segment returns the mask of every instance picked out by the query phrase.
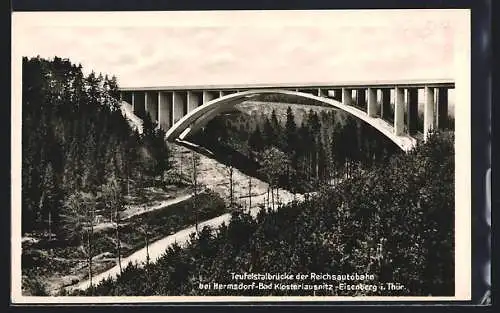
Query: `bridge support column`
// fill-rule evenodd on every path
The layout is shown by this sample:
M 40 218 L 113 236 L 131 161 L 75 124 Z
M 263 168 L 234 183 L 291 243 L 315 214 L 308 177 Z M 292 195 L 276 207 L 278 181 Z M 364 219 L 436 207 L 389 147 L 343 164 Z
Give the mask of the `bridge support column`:
M 145 111 L 150 117 L 153 122 L 157 122 L 158 120 L 158 97 L 157 92 L 147 92 L 149 91 L 145 92 Z
M 133 104 L 133 108 L 134 114 L 141 118 L 145 117 L 144 116 L 145 110 L 145 94 L 142 92 L 134 92 Z
M 434 88 L 428 87 L 426 85 L 425 89 L 425 93 L 424 116 L 424 140 L 427 140 L 429 133 L 434 127 L 434 111 L 435 103 L 434 101 L 435 97 Z
M 135 92 L 131 92 L 131 99 L 132 111 L 135 112 Z
M 342 102 L 342 89 L 335 89 L 334 92 L 334 99 L 340 102 Z
M 448 116 L 448 89 L 443 87 L 442 88 L 438 88 L 437 99 L 436 121 L 436 127 L 439 129 L 445 129 L 448 125 L 447 126 Z
M 408 130 L 408 134 L 411 135 L 415 134 L 417 132 L 418 112 L 418 89 L 416 88 L 408 88 L 407 91 L 407 118 Z
M 121 92 L 121 101 L 124 101 L 130 104 L 132 104 L 132 94 L 133 94 L 132 92 L 124 91 L 125 92 Z
M 202 100 L 200 99 L 202 96 L 200 98 L 200 93 L 198 92 L 188 91 L 187 94 L 187 113 L 188 113 L 197 108 L 200 104 Z
M 366 90 L 364 89 L 357 89 L 356 92 L 356 105 L 362 108 L 365 108 L 366 102 Z
M 340 89 L 328 89 L 327 92 L 326 96 L 329 98 L 331 98 L 340 102 L 342 102 L 342 90 Z
M 186 97 L 182 92 L 178 91 L 174 91 L 173 94 L 173 124 L 174 124 L 183 117 L 186 113 Z
M 381 105 L 380 114 L 381 118 L 383 118 L 388 117 L 391 112 L 391 102 L 390 104 L 391 98 L 391 89 L 383 88 L 385 89 L 381 89 Z
M 203 100 L 203 104 L 204 104 L 218 97 L 217 96 L 217 95 L 210 91 L 206 90 L 204 91 L 203 92 L 203 96 L 202 94 Z
M 327 97 L 328 91 L 327 89 L 325 94 L 325 92 L 326 91 L 320 88 L 318 88 L 317 96 L 320 97 Z
M 161 128 L 166 131 L 173 125 L 171 123 L 172 119 L 172 100 L 173 96 L 172 93 L 158 91 L 158 123 Z
M 377 90 L 374 88 L 368 88 L 367 93 L 368 91 L 368 104 L 367 113 L 369 117 L 373 117 L 377 116 Z
M 352 94 L 352 89 L 344 88 L 342 88 L 342 103 L 345 105 L 349 105 L 350 107 L 353 103 Z
M 397 137 L 398 136 L 402 135 L 404 132 L 404 89 L 396 86 L 395 91 L 395 101 L 394 122 L 394 133 Z

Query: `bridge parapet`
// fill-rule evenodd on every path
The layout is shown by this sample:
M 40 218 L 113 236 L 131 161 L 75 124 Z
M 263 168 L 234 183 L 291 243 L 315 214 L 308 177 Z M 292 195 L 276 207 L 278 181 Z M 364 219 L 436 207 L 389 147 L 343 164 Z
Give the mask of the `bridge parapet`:
M 266 83 L 244 84 L 197 85 L 157 86 L 133 86 L 119 87 L 120 91 L 153 91 L 157 90 L 172 91 L 218 91 L 244 91 L 252 89 L 288 89 L 292 90 L 301 89 L 310 89 L 314 90 L 323 89 L 334 89 L 349 88 L 353 89 L 360 88 L 394 88 L 398 86 L 406 88 L 423 88 L 426 86 L 437 88 L 441 87 L 448 88 L 455 88 L 455 83 L 453 79 L 446 78 L 444 79 L 418 79 L 396 80 L 359 81 L 327 82 L 293 83 Z

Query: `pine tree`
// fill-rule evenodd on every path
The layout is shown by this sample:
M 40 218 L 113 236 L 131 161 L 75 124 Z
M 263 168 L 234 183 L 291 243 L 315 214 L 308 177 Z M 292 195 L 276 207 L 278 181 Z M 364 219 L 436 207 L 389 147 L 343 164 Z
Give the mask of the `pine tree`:
M 297 127 L 295 122 L 295 118 L 292 110 L 290 106 L 289 108 L 288 106 L 286 115 L 285 134 L 285 153 L 286 151 L 291 158 L 292 156 L 297 149 L 296 148 L 298 136 L 297 131 Z
M 56 184 L 54 171 L 51 163 L 49 162 L 46 166 L 42 184 L 42 195 L 40 200 L 41 206 L 42 214 L 47 223 L 48 238 L 51 240 L 52 236 L 53 211 L 54 213 L 58 207 L 58 190 Z
M 133 178 L 144 170 L 139 167 L 139 153 L 143 147 L 140 137 L 132 131 L 120 112 L 112 109 L 117 100 L 113 98 L 113 93 L 118 92 L 116 78 L 111 78 L 92 72 L 86 77 L 83 73 L 81 65 L 74 65 L 67 59 L 56 57 L 50 61 L 38 57 L 29 59 L 24 56 L 23 61 L 22 115 L 23 123 L 22 140 L 23 144 L 22 181 L 23 198 L 22 202 L 23 232 L 28 232 L 39 226 L 46 227 L 49 212 L 51 229 L 58 227 L 59 203 L 66 200 L 75 190 L 96 191 L 98 185 L 102 185 L 109 174 L 114 171 L 122 184 L 133 183 Z M 158 144 L 154 154 L 157 161 L 166 161 L 168 153 L 159 144 L 159 134 L 154 136 Z M 153 169 L 157 171 L 168 165 L 164 163 Z
M 260 128 L 258 124 L 255 129 L 250 136 L 248 142 L 248 146 L 250 147 L 251 151 L 260 152 L 263 150 L 264 146 L 264 139 L 260 130 Z
M 297 156 L 300 160 L 298 163 L 298 167 L 303 176 L 308 180 L 310 179 L 310 172 L 309 167 L 311 156 L 311 146 L 312 136 L 310 130 L 305 121 L 303 121 L 299 130 L 299 140 L 297 140 L 301 143 L 297 151 L 298 151 Z
M 82 187 L 86 190 L 94 190 L 98 184 L 98 180 L 97 169 L 96 165 L 98 161 L 97 157 L 96 148 L 97 148 L 96 141 L 95 133 L 92 127 L 88 132 L 84 144 L 84 167 L 82 170 L 83 175 L 82 180 Z
M 326 153 L 324 147 L 324 145 L 321 141 L 318 147 L 318 180 L 320 183 L 324 181 L 326 177 L 325 172 L 327 167 L 326 160 Z
M 281 125 L 279 120 L 277 117 L 276 111 L 277 110 L 273 109 L 271 115 L 271 120 L 270 122 L 273 129 L 274 136 L 274 140 L 273 145 L 279 148 L 283 148 L 283 133 Z
M 161 175 L 163 180 L 164 172 L 170 168 L 169 158 L 170 156 L 170 152 L 166 143 L 165 138 L 165 132 L 161 128 L 157 128 L 155 132 L 153 145 L 154 149 L 154 153 L 156 160 L 157 167 L 155 172 L 160 175 Z
M 291 183 L 290 180 L 294 175 L 292 173 L 293 169 L 297 168 L 298 164 L 298 133 L 294 115 L 291 107 L 288 107 L 286 115 L 285 134 L 285 147 L 284 151 L 285 151 L 290 161 L 290 166 L 287 167 L 287 173 L 286 177 L 288 187 Z
M 117 77 L 114 74 L 108 82 L 109 90 L 109 94 L 114 98 L 117 100 L 119 100 L 119 93 Z
M 275 146 L 277 143 L 277 135 L 273 126 L 269 118 L 266 117 L 264 122 L 263 133 L 264 143 L 264 147 L 268 147 Z

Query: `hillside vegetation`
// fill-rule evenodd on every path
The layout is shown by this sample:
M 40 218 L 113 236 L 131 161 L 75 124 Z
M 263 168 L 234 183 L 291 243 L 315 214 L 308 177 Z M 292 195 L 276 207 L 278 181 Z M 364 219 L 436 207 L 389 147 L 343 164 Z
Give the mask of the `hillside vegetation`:
M 356 167 L 368 169 L 375 165 L 385 164 L 390 156 L 401 151 L 396 145 L 372 127 L 361 121 L 340 111 L 318 106 L 301 113 L 298 120 L 290 104 L 283 115 L 283 109 L 276 109 L 279 105 L 274 106 L 270 115 L 254 113 L 249 104 L 242 103 L 240 107 L 240 111 L 217 116 L 209 122 L 203 129 L 188 139 L 217 152 L 221 155 L 229 155 L 231 150 L 236 151 L 233 162 L 236 167 L 247 168 L 249 163 L 255 169 L 253 175 L 265 180 L 275 187 L 280 186 L 295 192 L 307 192 L 312 191 L 325 184 L 330 184 L 350 176 Z M 252 165 L 257 162 L 258 166 Z
M 79 272 L 84 268 L 90 277 L 95 270 L 93 260 L 97 255 L 114 250 L 112 254 L 119 257 L 122 252 L 120 244 L 120 214 L 129 200 L 140 196 L 141 188 L 152 185 L 163 186 L 163 173 L 171 167 L 168 163 L 169 153 L 162 130 L 155 130 L 155 125 L 148 119 L 144 119 L 144 132 L 140 135 L 132 130 L 119 109 L 117 78 L 92 72 L 84 76 L 81 66 L 73 64 L 67 59 L 56 57 L 50 60 L 38 57 L 23 60 L 22 113 L 22 192 L 23 276 L 23 290 L 33 294 L 45 293 L 39 283 L 55 272 L 62 272 L 74 270 L 75 263 Z M 99 238 L 97 225 L 103 221 L 112 224 L 108 238 Z
M 194 236 L 186 249 L 176 246 L 169 248 L 158 262 L 141 268 L 131 264 L 117 280 L 104 281 L 92 290 L 83 291 L 77 294 L 112 295 L 319 295 L 377 295 L 450 296 L 454 294 L 454 139 L 451 134 L 432 134 L 428 143 L 420 145 L 410 153 L 394 155 L 384 166 L 374 166 L 368 171 L 358 168 L 347 178 L 334 187 L 324 186 L 317 195 L 301 203 L 293 203 L 274 210 L 264 210 L 255 218 L 243 213 L 235 213 L 229 225 L 224 225 L 215 230 L 204 229 L 197 240 Z M 231 290 L 201 289 L 199 284 L 235 283 L 230 273 L 242 274 L 246 273 L 290 273 L 371 274 L 374 278 L 355 282 L 382 285 L 390 282 L 404 287 L 399 290 L 303 290 Z M 273 281 L 287 283 L 290 281 Z

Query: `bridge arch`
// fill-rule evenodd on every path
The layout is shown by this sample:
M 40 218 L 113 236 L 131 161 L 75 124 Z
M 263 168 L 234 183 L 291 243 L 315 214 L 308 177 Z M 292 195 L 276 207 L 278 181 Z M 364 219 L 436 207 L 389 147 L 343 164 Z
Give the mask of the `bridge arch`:
M 346 105 L 336 100 L 318 96 L 302 92 L 282 89 L 254 89 L 230 94 L 211 100 L 196 108 L 177 121 L 165 134 L 167 140 L 183 139 L 191 132 L 196 131 L 217 115 L 225 111 L 230 110 L 243 99 L 262 94 L 279 94 L 296 96 L 302 98 L 315 100 L 323 104 L 331 106 L 347 113 L 363 121 L 376 129 L 396 144 L 402 151 L 410 151 L 416 144 L 416 139 L 407 135 L 395 136 L 393 126 L 382 119 L 377 117 L 369 117 L 367 113 L 355 107 Z

